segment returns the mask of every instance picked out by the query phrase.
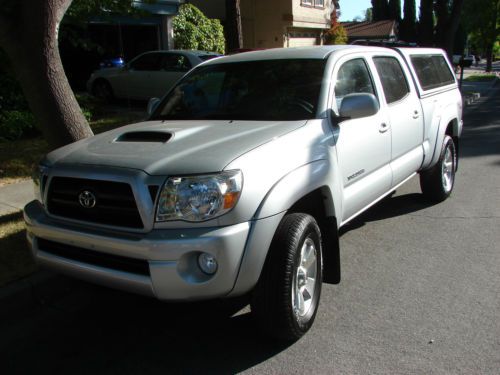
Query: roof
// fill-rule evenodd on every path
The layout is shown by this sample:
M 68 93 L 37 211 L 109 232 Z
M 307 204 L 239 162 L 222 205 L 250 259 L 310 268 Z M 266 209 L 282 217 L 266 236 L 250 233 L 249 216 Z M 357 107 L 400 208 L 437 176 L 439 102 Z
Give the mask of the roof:
M 342 25 L 345 29 L 349 38 L 351 39 L 356 38 L 385 38 L 395 34 L 396 26 L 396 21 L 392 20 L 382 20 L 384 21 L 370 22 L 367 21 L 363 22 L 343 22 Z
M 328 46 L 315 46 L 291 48 L 277 48 L 255 51 L 241 53 L 220 58 L 213 62 L 209 62 L 206 64 L 215 63 L 222 63 L 239 62 L 261 60 L 295 59 L 324 59 L 333 52 L 348 49 L 365 48 L 367 47 L 344 45 L 330 45 Z

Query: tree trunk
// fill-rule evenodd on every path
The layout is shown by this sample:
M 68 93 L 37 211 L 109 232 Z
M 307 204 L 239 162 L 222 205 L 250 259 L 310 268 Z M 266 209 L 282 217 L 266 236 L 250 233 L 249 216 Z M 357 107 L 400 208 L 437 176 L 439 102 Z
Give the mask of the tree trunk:
M 62 65 L 58 47 L 58 34 L 60 23 L 72 0 L 0 0 L 0 46 L 6 51 L 29 105 L 37 120 L 37 124 L 51 147 L 56 148 L 89 136 L 93 134 L 70 87 Z
M 491 72 L 492 70 L 493 51 L 493 47 L 494 46 L 490 45 L 488 47 L 487 45 L 486 52 L 487 61 L 486 68 L 486 72 Z
M 438 23 L 436 27 L 436 45 L 446 51 L 451 60 L 452 59 L 454 42 L 455 35 L 459 26 L 461 13 L 464 0 L 454 0 L 451 8 L 451 12 L 448 14 L 448 4 L 447 0 L 437 0 L 437 9 Z
M 241 19 L 240 0 L 226 0 L 226 23 L 227 37 L 228 51 L 232 51 L 243 48 L 243 39 Z
M 420 46 L 425 47 L 429 47 L 433 46 L 433 32 L 434 28 L 433 23 L 433 10 L 432 8 L 433 4 L 433 0 L 421 0 L 420 5 L 420 14 L 418 26 L 418 42 Z

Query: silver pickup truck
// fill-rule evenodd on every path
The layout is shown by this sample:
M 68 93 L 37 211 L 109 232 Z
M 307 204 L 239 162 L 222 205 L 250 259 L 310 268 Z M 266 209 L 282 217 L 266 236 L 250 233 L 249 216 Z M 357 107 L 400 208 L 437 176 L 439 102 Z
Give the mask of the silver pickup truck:
M 452 193 L 457 165 L 458 140 L 462 130 L 462 101 L 454 74 L 443 51 L 436 49 L 392 49 L 356 46 L 327 46 L 319 47 L 257 51 L 216 59 L 199 65 L 179 81 L 162 100 L 150 100 L 148 120 L 88 138 L 49 153 L 39 165 L 38 198 L 24 208 L 28 240 L 36 261 L 59 271 L 89 281 L 169 301 L 187 301 L 248 295 L 258 326 L 275 338 L 296 340 L 311 328 L 318 308 L 322 282 L 340 282 L 339 228 L 419 173 L 423 194 L 437 203 Z

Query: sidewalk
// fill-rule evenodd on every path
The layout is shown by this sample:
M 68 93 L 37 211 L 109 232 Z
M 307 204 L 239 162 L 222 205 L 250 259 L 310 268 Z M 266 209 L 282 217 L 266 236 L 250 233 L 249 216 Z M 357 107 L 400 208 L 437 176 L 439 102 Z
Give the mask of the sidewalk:
M 20 182 L 6 185 L 0 187 L 0 217 L 23 209 L 24 205 L 30 201 L 34 199 L 34 188 L 32 180 L 25 180 Z

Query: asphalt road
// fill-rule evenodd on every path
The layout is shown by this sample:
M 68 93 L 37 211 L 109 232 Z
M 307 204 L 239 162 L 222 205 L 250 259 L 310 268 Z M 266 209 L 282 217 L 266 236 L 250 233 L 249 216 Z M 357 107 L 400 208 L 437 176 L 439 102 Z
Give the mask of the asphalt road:
M 467 115 L 461 150 L 461 160 L 453 197 L 442 204 L 431 206 L 421 199 L 418 180 L 413 180 L 344 229 L 341 239 L 343 281 L 339 286 L 325 285 L 318 315 L 313 329 L 303 338 L 290 346 L 264 341 L 257 335 L 244 301 L 179 305 L 167 304 L 78 282 L 68 281 L 68 292 L 50 300 L 43 300 L 43 291 L 39 292 L 43 303 L 35 308 L 5 317 L 0 321 L 0 373 L 58 374 L 148 374 L 207 373 L 292 374 L 308 372 L 322 374 L 500 374 L 500 95 L 499 91 L 488 102 L 480 101 Z

